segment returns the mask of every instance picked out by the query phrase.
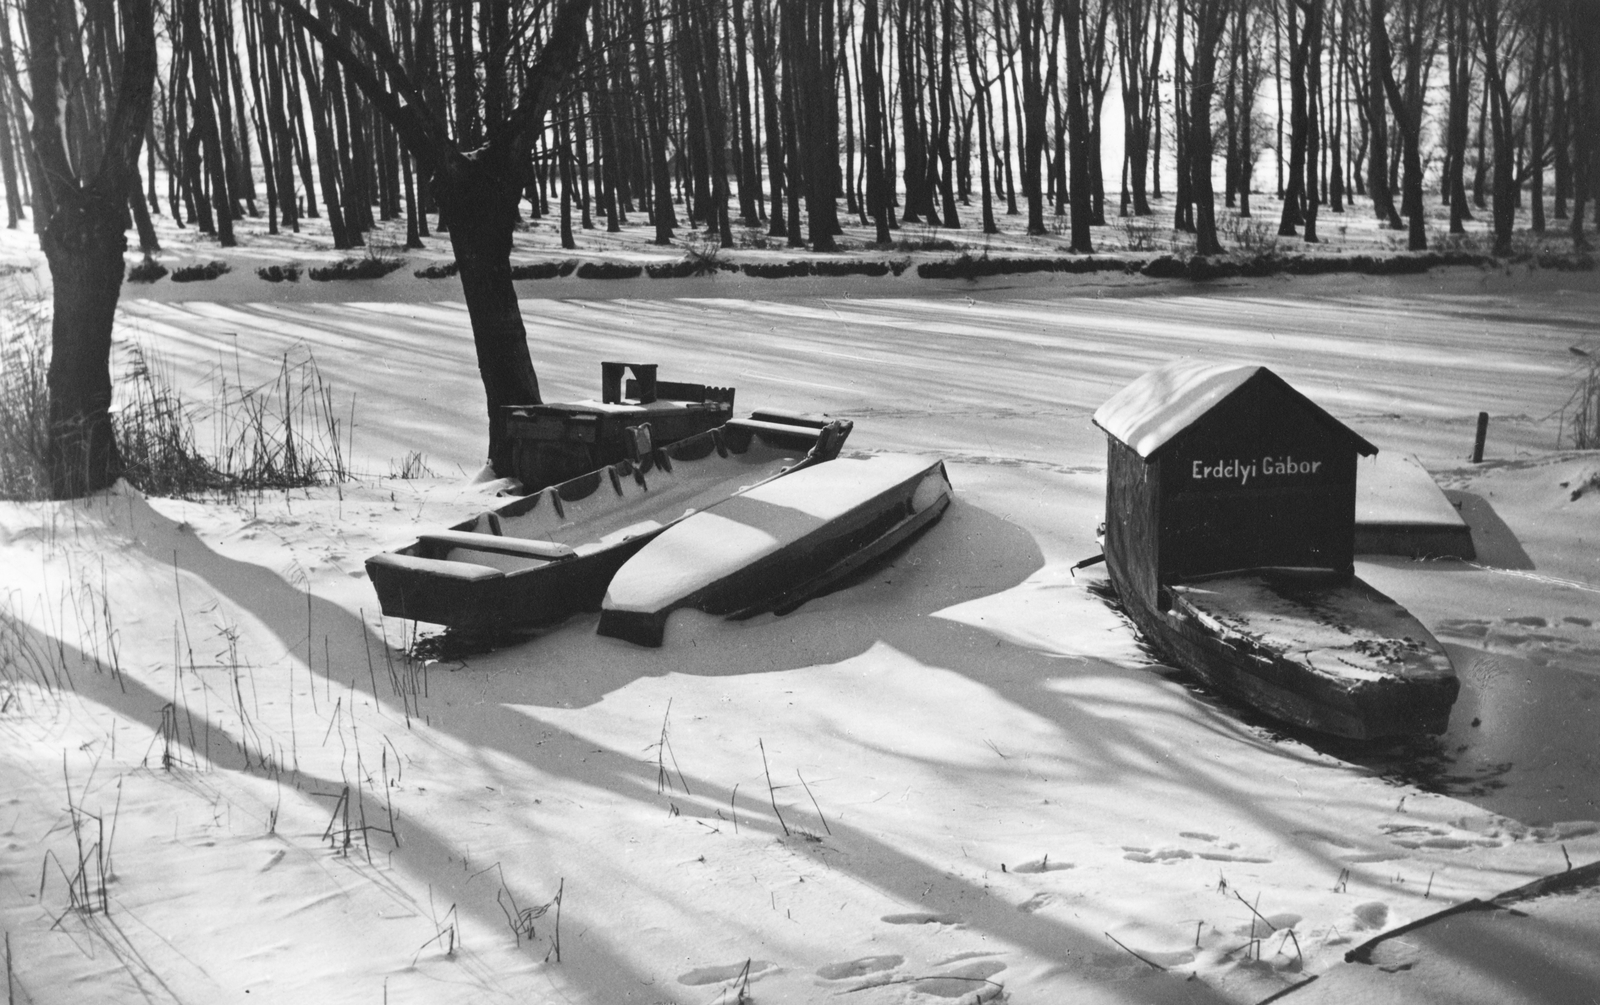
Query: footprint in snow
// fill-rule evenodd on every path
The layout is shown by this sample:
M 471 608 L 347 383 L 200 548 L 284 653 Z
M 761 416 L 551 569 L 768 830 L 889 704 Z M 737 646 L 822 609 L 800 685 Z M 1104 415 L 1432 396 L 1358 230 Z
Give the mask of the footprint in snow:
M 1055 901 L 1056 897 L 1052 894 L 1043 892 L 1035 894 L 1026 901 L 1018 905 L 1018 910 L 1023 913 L 1030 914 L 1037 912 Z
M 1003 985 L 992 978 L 1006 968 L 1005 964 L 995 960 L 976 960 L 945 972 L 914 982 L 911 987 L 916 992 L 942 998 L 982 1001 L 993 999 L 1003 991 Z
M 885 923 L 899 925 L 919 925 L 932 923 L 942 925 L 958 925 L 961 920 L 958 915 L 946 913 L 916 912 L 909 912 L 885 915 L 880 920 Z
M 1153 850 L 1147 847 L 1129 846 L 1123 846 L 1125 860 L 1148 864 L 1157 863 L 1167 863 L 1195 857 L 1193 853 L 1185 849 L 1167 847 Z
M 825 965 L 816 971 L 817 976 L 830 981 L 843 980 L 862 977 L 891 970 L 904 963 L 904 957 L 896 954 L 863 957 L 853 960 L 833 963 Z
M 768 961 L 747 960 L 725 965 L 696 968 L 678 977 L 678 983 L 690 986 L 701 986 L 742 979 L 745 975 L 748 967 L 748 979 L 753 981 L 773 970 L 776 965 Z
M 1370 901 L 1358 905 L 1352 909 L 1351 914 L 1357 928 L 1369 930 L 1381 929 L 1387 924 L 1391 910 L 1386 903 L 1379 901 Z

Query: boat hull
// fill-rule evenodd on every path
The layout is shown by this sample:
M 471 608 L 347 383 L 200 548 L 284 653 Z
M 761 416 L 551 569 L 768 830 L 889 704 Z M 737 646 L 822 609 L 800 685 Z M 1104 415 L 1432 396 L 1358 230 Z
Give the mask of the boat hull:
M 923 457 L 881 455 L 864 459 L 841 460 L 767 484 L 686 519 L 649 544 L 619 570 L 606 593 L 598 633 L 649 646 L 660 646 L 669 614 L 685 606 L 740 619 L 771 610 L 787 612 L 913 536 L 941 516 L 950 500 L 950 486 L 941 461 Z
M 1460 687 L 1447 654 L 1425 627 L 1397 603 L 1355 576 L 1303 570 L 1254 570 L 1210 577 L 1164 588 L 1165 611 L 1141 601 L 1112 553 L 1107 554 L 1108 572 L 1128 614 L 1155 652 L 1180 667 L 1193 671 L 1220 692 L 1284 723 L 1317 732 L 1362 741 L 1444 733 Z

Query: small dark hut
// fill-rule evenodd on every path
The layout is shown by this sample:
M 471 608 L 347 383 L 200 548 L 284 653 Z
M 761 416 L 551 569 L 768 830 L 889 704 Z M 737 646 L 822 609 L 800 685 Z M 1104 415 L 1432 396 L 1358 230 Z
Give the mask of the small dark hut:
M 1266 567 L 1301 567 L 1353 573 L 1357 455 L 1374 455 L 1378 449 L 1263 366 L 1205 363 L 1185 358 L 1147 373 L 1107 401 L 1092 418 L 1109 438 L 1105 550 L 1139 598 L 1151 610 L 1165 609 L 1159 585 L 1221 572 Z

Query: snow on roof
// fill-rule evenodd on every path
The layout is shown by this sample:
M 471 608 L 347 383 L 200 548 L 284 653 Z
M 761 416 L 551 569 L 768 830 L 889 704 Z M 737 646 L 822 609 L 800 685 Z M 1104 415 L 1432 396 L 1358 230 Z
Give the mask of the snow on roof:
M 1133 448 L 1143 458 L 1147 458 L 1261 372 L 1301 399 L 1309 409 L 1354 441 L 1358 453 L 1369 456 L 1379 450 L 1264 366 L 1232 363 L 1209 363 L 1184 357 L 1144 374 L 1105 402 L 1095 413 L 1092 421 L 1110 435 Z
M 1106 401 L 1095 413 L 1092 421 L 1110 435 L 1130 446 L 1142 457 L 1147 458 L 1172 438 L 1226 398 L 1263 368 L 1259 366 L 1230 363 L 1209 363 L 1185 357 L 1147 372 Z

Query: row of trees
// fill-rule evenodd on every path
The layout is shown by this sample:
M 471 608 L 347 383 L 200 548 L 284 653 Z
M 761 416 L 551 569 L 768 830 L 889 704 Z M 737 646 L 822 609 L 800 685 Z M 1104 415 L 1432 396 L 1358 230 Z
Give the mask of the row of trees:
M 72 303 L 109 323 L 127 228 L 154 251 L 153 213 L 233 244 L 236 220 L 264 215 L 273 232 L 322 216 L 339 248 L 359 245 L 378 221 L 404 218 L 412 245 L 432 230 L 449 233 L 461 272 L 489 403 L 491 460 L 506 459 L 497 406 L 539 400 L 508 268 L 512 229 L 521 215 L 558 214 L 567 245 L 575 225 L 619 229 L 642 216 L 662 244 L 689 226 L 734 243 L 733 221 L 819 252 L 834 249 L 844 214 L 874 227 L 880 242 L 905 222 L 996 231 L 997 215 L 1025 213 L 1030 234 L 1069 229 L 1073 251 L 1089 252 L 1113 191 L 1121 214 L 1147 215 L 1171 176 L 1174 220 L 1204 254 L 1219 252 L 1214 177 L 1220 164 L 1224 204 L 1246 217 L 1265 169 L 1283 200 L 1278 233 L 1318 241 L 1318 212 L 1362 197 L 1385 226 L 1408 229 L 1411 248 L 1427 247 L 1426 200 L 1446 200 L 1454 231 L 1476 212 L 1491 212 L 1497 247 L 1509 249 L 1516 208 L 1526 201 L 1533 230 L 1546 228 L 1546 201 L 1582 245 L 1600 141 L 1600 17 L 1588 0 L 569 0 L 168 0 L 8 0 L 0 26 L 0 173 L 13 226 L 29 203 L 52 267 L 73 248 L 110 248 L 81 282 L 109 291 Z M 1120 178 L 1103 177 L 1104 112 L 1114 83 L 1122 104 Z M 116 466 L 97 433 L 68 448 L 94 485 Z M 92 400 L 72 401 L 63 376 L 63 415 L 94 429 L 110 384 L 95 380 Z M 86 366 L 103 371 L 100 341 L 94 344 Z M 92 194 L 92 213 L 71 208 Z

